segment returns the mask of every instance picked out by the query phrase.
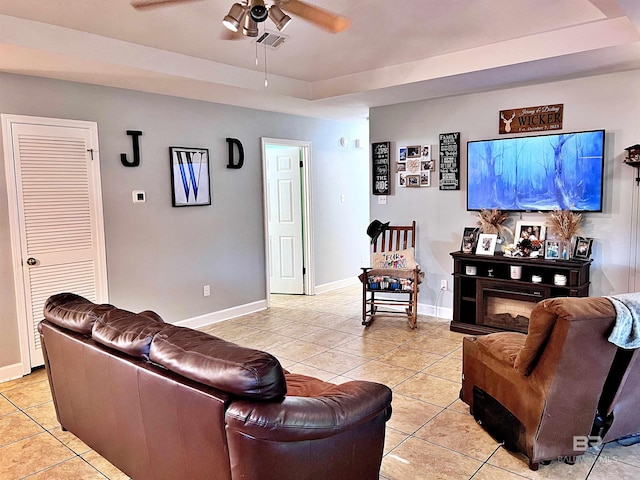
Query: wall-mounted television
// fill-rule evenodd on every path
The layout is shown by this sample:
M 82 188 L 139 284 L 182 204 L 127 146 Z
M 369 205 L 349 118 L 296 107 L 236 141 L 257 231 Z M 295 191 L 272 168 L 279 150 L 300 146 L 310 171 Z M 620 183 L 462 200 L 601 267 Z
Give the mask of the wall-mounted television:
M 467 146 L 467 210 L 496 209 L 507 211 L 550 211 L 556 209 L 599 212 L 603 207 L 604 130 L 588 131 L 475 141 L 468 141 Z

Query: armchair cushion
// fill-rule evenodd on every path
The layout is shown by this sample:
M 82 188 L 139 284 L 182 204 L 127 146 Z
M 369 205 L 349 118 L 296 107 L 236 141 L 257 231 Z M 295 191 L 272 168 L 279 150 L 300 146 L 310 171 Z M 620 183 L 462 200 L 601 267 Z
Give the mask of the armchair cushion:
M 525 342 L 526 335 L 521 333 L 513 332 L 501 332 L 496 334 L 478 337 L 477 342 L 479 349 L 488 356 L 498 361 L 506 363 L 508 366 L 513 367 L 519 354 L 522 349 Z

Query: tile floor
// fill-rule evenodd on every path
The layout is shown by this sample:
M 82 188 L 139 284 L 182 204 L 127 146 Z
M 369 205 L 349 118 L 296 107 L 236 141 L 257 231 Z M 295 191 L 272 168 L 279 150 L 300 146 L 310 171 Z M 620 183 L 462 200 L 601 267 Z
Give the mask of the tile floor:
M 532 473 L 523 459 L 504 450 L 475 423 L 465 404 L 458 400 L 461 371 L 461 335 L 449 331 L 447 320 L 419 316 L 417 331 L 411 331 L 401 316 L 378 317 L 367 329 L 360 324 L 360 288 L 347 288 L 313 297 L 295 296 L 273 296 L 271 309 L 206 327 L 202 330 L 243 345 L 268 351 L 278 357 L 286 369 L 337 383 L 357 379 L 381 382 L 394 389 L 393 414 L 387 426 L 386 443 L 380 478 L 391 480 L 436 479 L 459 479 L 490 480 L 533 478 L 564 479 L 640 479 L 640 445 L 625 447 L 608 445 L 601 449 L 593 449 L 579 459 L 573 467 L 557 461 Z M 21 379 L 0 383 L 0 480 L 28 479 L 127 479 L 125 475 L 68 432 L 63 432 L 57 423 L 45 372 L 41 369 Z

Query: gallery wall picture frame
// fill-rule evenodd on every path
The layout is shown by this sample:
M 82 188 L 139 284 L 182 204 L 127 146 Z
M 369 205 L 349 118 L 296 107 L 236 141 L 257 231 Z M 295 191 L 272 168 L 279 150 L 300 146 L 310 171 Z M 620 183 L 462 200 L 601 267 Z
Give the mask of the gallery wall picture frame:
M 422 149 L 421 145 L 411 145 L 406 147 L 406 157 L 409 158 L 421 158 L 422 154 Z
M 172 198 L 172 203 L 174 207 L 211 205 L 210 171 L 209 160 L 209 150 L 205 148 L 191 147 L 170 147 L 171 184 Z
M 397 174 L 397 179 L 398 181 L 397 186 L 400 187 L 406 187 L 406 178 L 407 174 L 406 171 L 399 171 Z
M 465 227 L 462 237 L 461 248 L 462 253 L 473 253 L 476 247 L 478 238 L 480 231 L 479 227 Z
M 398 150 L 398 156 L 397 161 L 398 163 L 402 163 L 406 162 L 407 156 L 407 147 L 399 147 Z
M 475 253 L 478 255 L 494 255 L 494 251 L 497 243 L 497 234 L 488 234 L 483 233 L 479 234 Z
M 420 186 L 422 187 L 427 186 L 427 187 L 431 185 L 431 171 L 429 170 L 422 170 L 420 173 Z
M 544 259 L 555 260 L 560 259 L 560 242 L 553 240 L 547 240 L 543 243 L 545 244 L 544 255 Z
M 420 175 L 406 175 L 405 179 L 406 185 L 404 186 L 409 187 L 420 187 Z
M 575 243 L 573 255 L 574 259 L 584 260 L 588 260 L 591 255 L 593 242 L 593 238 L 581 237 L 577 237 Z

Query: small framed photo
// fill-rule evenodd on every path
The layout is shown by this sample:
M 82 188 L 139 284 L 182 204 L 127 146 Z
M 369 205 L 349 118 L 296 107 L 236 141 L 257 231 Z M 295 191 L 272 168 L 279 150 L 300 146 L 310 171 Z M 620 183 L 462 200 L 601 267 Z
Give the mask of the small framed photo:
M 410 146 L 407 146 L 406 157 L 409 158 L 416 158 L 420 159 L 422 155 L 421 154 L 421 146 L 419 145 L 414 145 Z
M 583 260 L 587 260 L 590 258 L 592 247 L 593 242 L 593 238 L 577 237 L 576 240 L 573 256 L 573 258 Z
M 430 186 L 431 182 L 431 172 L 428 170 L 424 171 L 421 171 L 420 176 L 420 186 Z
M 497 243 L 497 234 L 488 234 L 483 233 L 479 234 L 476 249 L 476 255 L 494 255 L 494 251 Z
M 407 147 L 400 147 L 398 150 L 398 157 L 397 161 L 398 163 L 402 163 L 406 162 L 407 156 Z
M 405 179 L 406 185 L 404 186 L 409 187 L 420 187 L 420 175 L 406 175 Z
M 170 147 L 171 179 L 172 203 L 174 207 L 211 205 L 209 158 L 209 151 L 205 148 Z
M 526 248 L 530 251 L 537 251 L 541 256 L 546 236 L 546 227 L 544 222 L 540 222 L 520 220 L 516 224 L 516 229 L 514 233 L 514 243 L 518 245 L 523 242 L 527 243 Z
M 465 227 L 462 238 L 461 249 L 462 253 L 473 253 L 476 247 L 479 233 L 479 227 Z
M 557 241 L 547 240 L 549 241 L 545 241 L 545 252 L 544 259 L 550 259 L 554 260 L 560 258 L 560 243 Z

